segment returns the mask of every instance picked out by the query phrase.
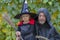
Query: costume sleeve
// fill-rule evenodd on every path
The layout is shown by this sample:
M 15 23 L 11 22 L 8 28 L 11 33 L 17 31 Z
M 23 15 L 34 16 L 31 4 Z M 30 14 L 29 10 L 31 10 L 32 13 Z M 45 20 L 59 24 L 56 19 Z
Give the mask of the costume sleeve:
M 17 31 L 21 31 L 21 29 L 22 28 L 18 27 Z
M 53 30 L 51 32 L 50 36 L 50 40 L 60 40 L 60 33 L 59 35 L 55 28 L 53 28 Z
M 54 36 L 55 40 L 60 40 L 60 35 L 56 30 L 54 27 Z

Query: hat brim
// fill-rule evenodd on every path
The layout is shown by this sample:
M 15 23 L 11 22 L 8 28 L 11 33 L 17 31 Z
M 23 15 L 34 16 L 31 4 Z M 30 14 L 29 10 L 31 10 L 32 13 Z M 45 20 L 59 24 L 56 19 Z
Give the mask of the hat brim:
M 33 13 L 27 12 L 29 13 L 24 13 L 18 14 L 13 18 L 17 19 L 21 19 L 19 18 L 24 14 L 28 14 L 32 17 L 30 18 L 35 18 L 36 14 L 37 13 Z

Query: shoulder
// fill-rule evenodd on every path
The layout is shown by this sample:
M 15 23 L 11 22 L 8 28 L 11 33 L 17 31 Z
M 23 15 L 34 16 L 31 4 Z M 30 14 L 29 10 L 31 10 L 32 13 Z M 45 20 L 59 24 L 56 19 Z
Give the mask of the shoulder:
M 35 20 L 34 19 L 30 19 L 30 20 L 29 24 L 34 25 L 35 24 Z
M 52 34 L 59 34 L 56 29 L 55 27 L 52 27 L 50 31 Z
M 22 24 L 23 26 L 23 22 L 21 21 L 17 23 L 17 25 L 19 28 Z

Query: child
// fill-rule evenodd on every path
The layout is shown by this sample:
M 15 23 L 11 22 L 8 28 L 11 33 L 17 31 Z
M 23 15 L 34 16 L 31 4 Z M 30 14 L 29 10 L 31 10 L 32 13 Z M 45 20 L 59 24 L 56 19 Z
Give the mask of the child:
M 24 40 L 34 40 L 34 33 L 33 35 L 34 29 L 34 19 L 31 18 L 29 14 L 24 14 L 21 16 L 21 20 L 18 24 L 18 31 L 22 33 L 21 34 Z M 19 33 L 19 35 L 20 35 L 20 34 Z
M 18 32 L 17 30 L 16 35 L 21 35 L 23 39 L 24 40 L 35 40 L 34 31 L 34 21 L 35 23 L 34 19 L 33 19 L 36 14 L 28 12 L 27 7 L 27 2 L 25 1 L 24 7 L 21 14 L 19 14 L 16 16 L 14 17 L 17 18 L 18 18 L 22 21 L 18 22 Z

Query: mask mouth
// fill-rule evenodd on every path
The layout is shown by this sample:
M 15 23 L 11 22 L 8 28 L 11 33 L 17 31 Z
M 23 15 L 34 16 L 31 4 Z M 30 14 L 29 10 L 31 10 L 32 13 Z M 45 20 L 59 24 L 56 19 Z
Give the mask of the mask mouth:
M 44 21 L 39 21 L 40 24 L 44 24 L 46 22 Z

